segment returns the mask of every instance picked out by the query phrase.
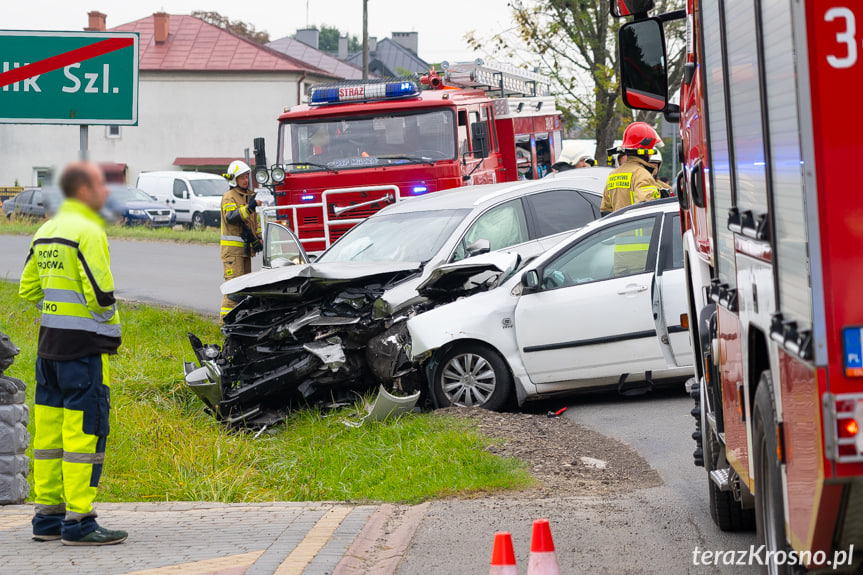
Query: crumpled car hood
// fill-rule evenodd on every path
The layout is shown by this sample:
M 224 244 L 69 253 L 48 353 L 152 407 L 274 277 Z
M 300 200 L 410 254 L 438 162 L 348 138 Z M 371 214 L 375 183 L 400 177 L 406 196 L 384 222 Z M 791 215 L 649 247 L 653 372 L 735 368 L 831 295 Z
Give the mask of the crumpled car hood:
M 419 271 L 423 265 L 418 262 L 319 262 L 262 270 L 241 276 L 225 282 L 220 286 L 220 290 L 223 294 L 228 295 L 243 292 L 248 294 L 261 293 L 271 293 L 273 285 L 280 284 L 289 284 L 293 280 L 304 280 L 311 279 L 341 281 L 349 281 L 357 279 L 402 272 Z
M 494 286 L 497 279 L 518 265 L 517 254 L 488 254 L 436 267 L 421 281 L 422 265 L 417 263 L 315 263 L 264 270 L 225 282 L 221 291 L 240 302 L 223 320 L 224 344 L 203 344 L 194 334 L 188 335 L 201 369 L 190 363 L 185 366 L 187 384 L 219 419 L 235 425 L 262 425 L 278 422 L 288 410 L 301 405 L 333 406 L 351 403 L 362 393 L 383 384 L 389 393 L 408 396 L 427 387 L 421 367 L 410 359 L 410 340 L 405 320 L 430 309 Z

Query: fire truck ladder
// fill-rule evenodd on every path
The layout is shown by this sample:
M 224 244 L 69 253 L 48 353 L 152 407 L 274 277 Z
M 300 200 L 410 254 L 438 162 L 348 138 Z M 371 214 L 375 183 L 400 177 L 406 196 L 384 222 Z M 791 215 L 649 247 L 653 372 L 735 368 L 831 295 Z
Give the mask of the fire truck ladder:
M 441 66 L 445 73 L 446 84 L 454 86 L 479 88 L 491 91 L 499 89 L 501 99 L 510 96 L 551 96 L 550 81 L 543 75 L 518 68 L 508 64 L 493 62 L 486 63 L 479 58 L 472 62 L 463 62 L 451 64 L 446 61 L 441 62 Z

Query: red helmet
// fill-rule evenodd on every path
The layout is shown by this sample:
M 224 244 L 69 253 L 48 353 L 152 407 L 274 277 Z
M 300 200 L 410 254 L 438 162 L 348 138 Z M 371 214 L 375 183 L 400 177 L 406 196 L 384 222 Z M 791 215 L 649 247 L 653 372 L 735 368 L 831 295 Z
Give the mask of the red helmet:
M 644 122 L 633 122 L 624 130 L 622 146 L 625 149 L 636 149 L 651 150 L 664 145 L 657 133 L 650 125 Z

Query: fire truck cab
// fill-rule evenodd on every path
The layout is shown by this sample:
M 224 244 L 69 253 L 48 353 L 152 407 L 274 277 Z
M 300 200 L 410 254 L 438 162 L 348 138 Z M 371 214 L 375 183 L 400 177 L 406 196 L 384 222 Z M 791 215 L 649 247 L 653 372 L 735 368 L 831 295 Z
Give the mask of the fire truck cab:
M 540 178 L 547 173 L 561 151 L 561 119 L 545 80 L 539 75 L 503 65 L 489 65 L 478 62 L 446 66 L 443 77 L 433 71 L 420 80 L 425 89 L 412 80 L 400 80 L 316 86 L 310 90 L 309 103 L 288 109 L 279 117 L 278 151 L 273 165 L 256 167 L 255 179 L 261 185 L 268 183 L 273 186 L 279 217 L 294 230 L 308 251 L 322 251 L 351 227 L 384 206 L 401 199 L 465 185 Z
M 863 155 L 863 141 L 845 117 L 857 111 L 850 99 L 863 88 L 863 61 L 858 60 L 863 4 L 844 0 L 687 0 L 685 11 L 649 17 L 654 0 L 613 0 L 614 16 L 636 15 L 619 30 L 622 98 L 632 108 L 664 112 L 667 119 L 680 120 L 682 172 L 677 179 L 689 290 L 689 322 L 697 371 L 688 385 L 696 402 L 695 463 L 706 468 L 711 516 L 722 530 L 756 528 L 765 566 L 770 573 L 793 573 L 801 569 L 847 571 L 860 568 L 863 542 L 863 323 L 862 195 L 853 190 L 853 158 Z M 667 82 L 664 24 L 679 17 L 686 20 L 686 58 L 682 85 L 669 87 Z M 679 89 L 680 105 L 671 104 L 668 97 Z

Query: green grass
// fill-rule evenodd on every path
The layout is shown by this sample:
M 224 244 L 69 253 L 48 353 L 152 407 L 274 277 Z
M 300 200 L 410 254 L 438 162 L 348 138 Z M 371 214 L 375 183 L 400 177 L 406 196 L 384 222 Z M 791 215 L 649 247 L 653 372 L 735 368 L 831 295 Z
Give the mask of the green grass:
M 328 413 L 312 410 L 292 413 L 284 425 L 273 428 L 257 437 L 249 431 L 228 431 L 204 412 L 202 403 L 184 385 L 181 360 L 193 358 L 185 333 L 192 330 L 204 341 L 222 341 L 216 319 L 181 310 L 120 303 L 124 344 L 111 360 L 112 399 L 111 430 L 99 501 L 201 501 L 242 502 L 323 500 L 413 502 L 442 497 L 528 487 L 533 481 L 522 462 L 500 458 L 485 451 L 493 441 L 477 433 L 466 420 L 430 414 L 408 415 L 386 422 L 370 422 L 358 428 L 346 426 L 342 421 L 356 418 L 357 408 Z M 22 350 L 7 373 L 28 383 L 27 399 L 32 408 L 35 358 L 39 321 L 38 310 L 17 297 L 17 284 L 0 281 L 0 307 L 5 311 L 0 326 Z
M 108 238 L 150 241 L 161 241 L 183 243 L 208 244 L 219 244 L 220 231 L 215 228 L 207 228 L 203 230 L 193 230 L 189 229 L 175 230 L 171 228 L 149 228 L 145 226 L 132 226 L 108 225 L 107 230 Z M 9 220 L 0 212 L 0 234 L 28 235 L 32 236 L 45 220 L 39 219 L 14 217 Z

